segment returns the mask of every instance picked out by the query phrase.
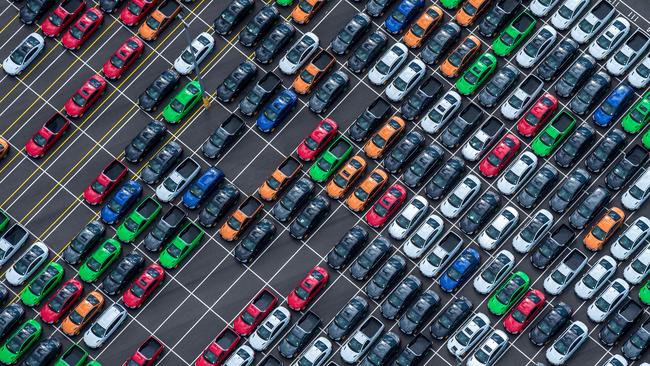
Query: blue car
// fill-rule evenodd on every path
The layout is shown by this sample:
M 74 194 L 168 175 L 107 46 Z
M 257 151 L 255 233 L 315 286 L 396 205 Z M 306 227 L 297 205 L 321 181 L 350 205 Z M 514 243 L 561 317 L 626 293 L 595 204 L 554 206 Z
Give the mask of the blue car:
M 284 121 L 296 105 L 298 100 L 297 94 L 290 90 L 285 90 L 280 93 L 271 101 L 266 105 L 258 117 L 256 123 L 259 130 L 265 133 L 272 133 L 278 125 Z
M 386 19 L 385 24 L 387 31 L 392 34 L 400 34 L 406 27 L 424 7 L 425 1 L 423 0 L 403 0 L 398 6 Z
M 626 83 L 622 83 L 614 89 L 611 92 L 607 97 L 595 111 L 593 115 L 593 120 L 595 124 L 602 127 L 606 127 L 618 118 L 627 108 L 634 98 L 634 89 Z
M 480 262 L 480 254 L 475 248 L 468 248 L 461 253 L 461 254 L 442 275 L 439 280 L 440 288 L 444 291 L 449 293 L 453 292 L 478 269 Z
M 113 224 L 119 221 L 141 197 L 143 190 L 141 185 L 135 181 L 129 180 L 121 185 L 115 194 L 105 205 L 102 209 L 100 215 L 101 220 L 107 224 Z
M 212 167 L 207 170 L 199 177 L 196 178 L 191 184 L 188 190 L 184 193 L 182 201 L 185 206 L 189 209 L 196 209 L 215 189 L 223 179 L 225 175 L 219 168 Z

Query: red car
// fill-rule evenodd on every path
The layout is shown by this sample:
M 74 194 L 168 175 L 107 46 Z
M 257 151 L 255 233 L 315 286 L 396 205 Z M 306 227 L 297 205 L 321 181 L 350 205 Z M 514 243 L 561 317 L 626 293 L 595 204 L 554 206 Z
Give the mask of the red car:
M 143 305 L 143 304 L 160 285 L 163 281 L 165 277 L 165 270 L 159 265 L 154 263 L 148 266 L 123 294 L 123 301 L 125 306 L 132 309 L 138 308 Z
M 514 156 L 519 150 L 521 146 L 520 140 L 512 134 L 506 134 L 492 149 L 489 154 L 482 159 L 479 166 L 480 172 L 486 177 L 493 177 L 499 174 L 510 162 Z
M 86 8 L 86 4 L 84 0 L 63 0 L 43 22 L 41 26 L 44 35 L 51 37 L 56 37 Z
M 558 108 L 558 101 L 554 96 L 548 93 L 544 93 L 522 118 L 517 122 L 517 130 L 522 136 L 529 137 L 535 136 L 539 130 L 541 130 Z
M 535 317 L 544 306 L 545 302 L 545 295 L 540 291 L 536 289 L 531 289 L 510 312 L 503 321 L 504 328 L 511 334 L 519 334 Z
M 100 74 L 96 74 L 85 80 L 82 86 L 69 98 L 64 107 L 66 114 L 71 117 L 80 117 L 99 99 L 106 89 L 107 84 L 104 78 Z
M 196 366 L 215 366 L 222 365 L 225 360 L 227 359 L 237 346 L 241 339 L 237 333 L 228 327 L 225 327 L 216 338 L 203 352 L 197 359 L 195 363 Z
M 330 276 L 325 268 L 315 266 L 300 283 L 287 297 L 287 301 L 289 308 L 298 311 L 304 310 L 326 285 Z
M 127 167 L 118 160 L 114 160 L 106 166 L 86 189 L 83 194 L 83 196 L 86 202 L 91 205 L 96 205 L 101 203 L 120 182 L 126 175 L 128 171 Z
M 142 19 L 146 17 L 149 11 L 157 4 L 157 0 L 130 0 L 127 4 L 122 10 L 119 17 L 124 24 L 128 26 L 132 26 L 138 24 Z
M 30 157 L 37 158 L 43 156 L 61 137 L 70 125 L 70 121 L 61 114 L 57 112 L 39 129 L 25 145 L 25 151 Z
M 366 221 L 370 226 L 377 228 L 382 227 L 390 218 L 400 208 L 407 198 L 407 193 L 405 188 L 399 184 L 394 184 L 388 189 L 365 215 Z
M 83 293 L 83 286 L 81 282 L 74 279 L 70 279 L 61 286 L 57 291 L 43 306 L 40 311 L 40 316 L 43 322 L 49 324 L 53 324 L 59 321 L 75 303 Z
M 300 158 L 305 161 L 310 161 L 314 159 L 327 145 L 336 134 L 338 130 L 338 126 L 336 122 L 328 118 L 321 121 L 317 126 L 300 144 L 297 149 L 297 153 Z
M 98 8 L 89 8 L 84 12 L 82 16 L 77 19 L 64 34 L 61 40 L 64 47 L 71 50 L 79 49 L 99 28 L 103 21 L 104 15 Z
M 275 307 L 278 301 L 277 297 L 267 289 L 263 289 L 258 293 L 248 305 L 233 322 L 234 331 L 241 336 L 246 336 L 251 334 L 264 319 Z
M 164 346 L 159 340 L 152 336 L 150 336 L 135 352 L 122 366 L 153 366 L 164 350 Z
M 117 79 L 122 76 L 142 53 L 144 49 L 144 43 L 138 36 L 131 36 L 122 44 L 109 60 L 107 60 L 103 66 L 103 72 L 106 78 L 111 79 Z

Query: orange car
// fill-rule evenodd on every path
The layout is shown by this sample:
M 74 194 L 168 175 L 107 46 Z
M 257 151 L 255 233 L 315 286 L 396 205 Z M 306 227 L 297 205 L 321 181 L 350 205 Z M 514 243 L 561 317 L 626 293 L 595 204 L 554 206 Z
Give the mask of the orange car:
M 5 139 L 1 138 L 0 139 L 0 159 L 1 159 L 7 155 L 9 150 L 9 144 Z
M 585 247 L 592 251 L 598 251 L 602 249 L 604 245 L 622 225 L 625 218 L 625 213 L 620 208 L 614 207 L 609 209 L 592 228 L 583 240 Z
M 456 21 L 459 25 L 467 27 L 472 24 L 475 20 L 479 18 L 484 11 L 490 6 L 491 0 L 467 0 L 457 12 L 455 16 Z
M 144 40 L 149 41 L 155 40 L 162 32 L 180 13 L 182 9 L 181 5 L 174 0 L 167 0 L 160 3 L 157 7 L 140 27 L 139 30 L 139 34 Z
M 395 116 L 393 116 L 368 140 L 364 146 L 364 151 L 369 158 L 376 159 L 380 159 L 388 149 L 399 137 L 404 132 L 406 124 L 402 118 Z
M 472 35 L 468 35 L 445 60 L 440 67 L 440 71 L 447 77 L 457 77 L 461 71 L 472 59 L 481 48 L 481 41 L 476 37 Z
M 103 306 L 105 301 L 103 295 L 98 291 L 94 291 L 89 293 L 82 299 L 64 319 L 61 325 L 61 330 L 66 334 L 70 336 L 74 336 L 80 333 L 84 326 L 90 322 L 99 312 Z
M 292 86 L 296 93 L 301 94 L 306 94 L 310 93 L 319 80 L 323 77 L 324 74 L 332 68 L 335 63 L 335 57 L 328 52 L 322 49 L 317 55 L 298 75 L 295 79 Z
M 404 44 L 411 48 L 416 48 L 421 46 L 423 42 L 438 25 L 443 17 L 443 12 L 438 6 L 432 5 L 423 13 L 420 16 L 403 37 Z
M 375 168 L 360 184 L 350 196 L 346 199 L 346 205 L 352 210 L 357 212 L 363 211 L 372 201 L 388 182 L 388 174 L 383 170 L 379 168 Z
M 365 170 L 367 165 L 366 161 L 361 156 L 357 155 L 348 161 L 344 167 L 340 170 L 326 186 L 326 193 L 333 199 L 338 199 L 345 195 L 355 182 L 357 180 L 358 180 Z
M 318 11 L 324 4 L 327 0 L 300 0 L 299 2 L 293 10 L 291 14 L 291 18 L 298 24 L 305 24 L 309 22 Z
M 302 167 L 302 163 L 292 156 L 288 156 L 262 184 L 258 190 L 258 192 L 261 198 L 266 201 L 271 201 L 275 200 L 280 192 L 295 178 Z
M 236 211 L 232 213 L 219 230 L 219 232 L 222 238 L 227 241 L 233 241 L 238 239 L 239 237 L 247 228 L 251 224 L 253 220 L 261 211 L 264 206 L 258 199 L 253 196 L 249 196 L 246 200 L 242 202 Z

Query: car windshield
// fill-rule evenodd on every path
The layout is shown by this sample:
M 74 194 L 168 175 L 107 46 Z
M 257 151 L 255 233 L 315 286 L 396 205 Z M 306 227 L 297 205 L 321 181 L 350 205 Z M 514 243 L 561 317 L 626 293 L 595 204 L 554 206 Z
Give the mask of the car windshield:
M 590 34 L 594 28 L 594 24 L 585 19 L 583 19 L 579 22 L 578 26 L 582 31 L 588 34 Z
M 96 322 L 95 322 L 91 329 L 92 333 L 101 338 L 102 337 L 105 335 L 106 331 L 106 329 Z
M 140 15 L 142 11 L 142 7 L 138 6 L 136 2 L 130 1 L 128 5 L 127 4 L 127 9 L 134 15 Z
M 241 229 L 241 224 L 238 220 L 233 217 L 230 217 L 227 222 L 230 227 L 236 231 Z
M 381 74 L 386 75 L 388 74 L 390 70 L 390 66 L 387 64 L 382 60 L 380 60 L 375 67 L 377 71 Z
M 69 317 L 70 321 L 75 324 L 78 325 L 79 325 L 83 322 L 84 318 L 84 317 L 79 314 L 76 310 L 74 310 L 70 313 Z
M 517 322 L 522 323 L 526 320 L 526 315 L 518 309 L 516 309 L 512 312 L 512 316 Z
M 515 94 L 508 99 L 508 103 L 514 108 L 518 110 L 522 108 L 524 101 L 517 96 Z
M 300 75 L 300 77 L 305 83 L 310 84 L 312 83 L 314 79 L 314 75 L 313 75 L 306 70 L 303 70 Z
M 156 30 L 157 30 L 160 25 L 160 22 L 152 17 L 148 17 L 146 21 L 146 23 L 149 27 L 150 28 L 155 31 Z
M 565 275 L 558 271 L 554 271 L 551 275 L 551 277 L 556 283 L 561 285 L 564 284 L 567 278 Z
M 170 103 L 170 108 L 174 110 L 174 111 L 178 113 L 182 113 L 183 112 L 185 108 L 185 104 L 181 103 L 179 100 L 175 99 Z
M 181 59 L 185 62 L 191 65 L 194 63 L 194 62 L 195 57 L 193 56 L 198 54 L 198 50 L 194 47 L 190 45 L 189 49 L 184 50 L 182 54 L 181 55 Z
M 591 232 L 593 236 L 600 240 L 604 240 L 607 234 L 607 232 L 606 232 L 599 227 L 596 226 Z
M 611 40 L 603 35 L 601 35 L 596 41 L 597 44 L 602 48 L 606 50 L 607 50 L 610 48 L 611 44 Z
M 175 192 L 178 187 L 178 183 L 177 183 L 173 180 L 169 178 L 168 178 L 163 181 L 163 186 L 170 192 Z
M 573 10 L 572 10 L 568 7 L 566 5 L 562 5 L 558 11 L 558 12 L 563 18 L 567 19 L 571 19 L 573 15 Z
M 604 312 L 607 312 L 609 309 L 611 305 L 608 301 L 607 301 L 601 296 L 595 301 L 594 305 L 600 310 Z

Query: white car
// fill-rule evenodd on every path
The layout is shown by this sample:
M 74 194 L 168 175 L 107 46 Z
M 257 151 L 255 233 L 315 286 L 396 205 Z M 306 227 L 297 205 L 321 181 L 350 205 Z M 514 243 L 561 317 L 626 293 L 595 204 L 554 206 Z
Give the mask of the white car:
M 247 366 L 252 364 L 254 360 L 254 352 L 252 348 L 247 345 L 242 345 L 233 352 L 233 353 L 226 361 L 223 365 L 226 366 Z
M 495 365 L 503 355 L 507 349 L 509 344 L 508 339 L 509 339 L 507 334 L 501 330 L 496 329 L 492 332 L 482 343 L 472 355 L 466 360 L 466 366 L 491 366 Z
M 546 292 L 554 296 L 556 296 L 563 292 L 568 286 L 578 275 L 587 264 L 587 257 L 577 249 L 573 248 L 570 252 L 556 267 L 544 281 L 543 285 Z
M 35 32 L 30 34 L 24 39 L 20 43 L 9 55 L 4 61 L 2 67 L 7 74 L 14 76 L 19 74 L 27 68 L 43 50 L 45 46 L 44 38 L 38 33 Z
M 574 290 L 577 297 L 583 300 L 588 300 L 592 298 L 595 293 L 599 292 L 611 277 L 615 274 L 617 267 L 617 263 L 611 256 L 605 255 L 599 259 L 575 285 Z
M 597 323 L 601 322 L 615 310 L 626 299 L 630 289 L 629 285 L 624 279 L 617 278 L 599 295 L 587 309 L 587 315 L 589 319 Z
M 636 257 L 625 269 L 623 275 L 626 281 L 633 285 L 636 285 L 642 282 L 650 272 L 650 246 L 646 246 L 646 248 L 639 253 Z
M 461 182 L 457 184 L 452 191 L 442 202 L 439 208 L 442 214 L 449 219 L 453 219 L 459 216 L 460 213 L 470 204 L 480 191 L 481 186 L 481 182 L 479 178 L 472 174 L 468 174 Z
M 209 53 L 213 50 L 215 42 L 214 38 L 208 32 L 202 32 L 192 41 L 190 45 L 186 47 L 179 57 L 174 61 L 174 69 L 182 75 L 187 75 L 194 71 L 195 65 L 200 65 L 201 62 L 205 60 Z
M 501 105 L 500 110 L 504 117 L 510 120 L 516 120 L 522 115 L 532 101 L 536 99 L 543 88 L 543 81 L 533 75 L 529 75 L 510 95 L 506 101 Z
M 41 242 L 36 242 L 30 246 L 10 268 L 6 274 L 6 278 L 7 282 L 14 286 L 18 286 L 21 285 L 36 272 L 47 259 L 49 254 L 49 250 L 45 244 Z
M 625 38 L 630 30 L 630 22 L 623 17 L 617 17 L 590 45 L 588 49 L 589 54 L 598 60 L 604 60 Z
M 505 195 L 512 195 L 531 177 L 538 163 L 538 158 L 532 151 L 526 151 L 519 155 L 514 162 L 510 164 L 498 180 L 496 184 L 499 191 Z
M 478 343 L 487 333 L 490 328 L 491 320 L 484 314 L 479 312 L 471 316 L 456 332 L 447 342 L 447 348 L 451 354 L 457 357 L 462 357 Z
M 384 85 L 397 71 L 408 58 L 408 48 L 402 43 L 399 42 L 392 45 L 379 59 L 368 73 L 368 78 L 371 83 L 375 85 Z
M 284 74 L 291 75 L 293 74 L 304 65 L 309 58 L 318 50 L 319 44 L 319 39 L 315 33 L 307 32 L 294 44 L 290 48 L 279 62 L 279 68 Z
M 290 322 L 291 316 L 289 310 L 282 306 L 280 306 L 275 309 L 267 316 L 263 322 L 250 337 L 249 343 L 252 348 L 257 351 L 265 351 L 268 347 L 282 332 Z
M 484 122 L 468 140 L 466 144 L 463 147 L 461 151 L 464 159 L 471 162 L 478 161 L 482 154 L 486 152 L 501 135 L 505 125 L 496 118 L 490 118 Z
M 528 68 L 532 67 L 545 55 L 551 50 L 557 38 L 557 32 L 551 25 L 543 25 L 536 33 L 522 48 L 516 55 L 516 60 L 519 65 L 524 68 Z
M 635 64 L 638 59 L 644 54 L 648 47 L 650 40 L 646 34 L 639 30 L 632 34 L 618 50 L 614 53 L 613 57 L 609 58 L 606 64 L 606 69 L 611 75 L 620 76 L 626 73 L 631 66 Z
M 580 44 L 584 44 L 590 40 L 594 35 L 598 34 L 611 19 L 615 15 L 616 11 L 613 5 L 606 1 L 599 1 L 572 29 L 570 34 L 572 39 Z
M 100 347 L 116 332 L 127 317 L 127 311 L 123 306 L 117 303 L 115 303 L 104 310 L 88 329 L 85 333 L 83 338 L 86 345 L 90 348 L 96 349 Z
M 527 253 L 540 242 L 540 241 L 550 230 L 554 222 L 554 216 L 547 209 L 541 209 L 535 213 L 535 215 L 526 223 L 515 237 L 512 242 L 514 250 L 522 254 Z
M 536 16 L 541 18 L 549 14 L 553 7 L 555 7 L 561 0 L 533 0 L 529 6 L 530 11 Z
M 650 169 L 647 169 L 643 174 L 639 176 L 626 192 L 622 195 L 621 202 L 624 207 L 630 210 L 635 210 L 642 206 L 645 202 L 650 196 Z
M 564 30 L 568 29 L 571 25 L 587 8 L 591 0 L 565 0 L 564 2 L 553 15 L 551 18 L 551 22 L 554 27 L 559 30 Z
M 29 237 L 29 233 L 18 223 L 16 223 L 3 233 L 0 239 L 0 266 L 6 264 L 25 243 Z
M 425 197 L 418 195 L 410 200 L 407 205 L 403 207 L 389 226 L 388 229 L 390 236 L 397 240 L 401 240 L 407 237 L 410 233 L 419 223 L 425 216 L 429 209 L 429 204 Z
M 556 338 L 552 345 L 546 351 L 546 360 L 553 365 L 562 365 L 571 358 L 576 351 L 587 339 L 589 334 L 589 330 L 583 322 L 579 321 L 573 321 L 564 331 L 560 336 Z
M 297 360 L 290 365 L 295 366 L 310 365 L 315 366 L 322 366 L 330 355 L 332 351 L 332 345 L 330 341 L 325 337 L 319 337 L 305 350 L 301 356 L 296 359 Z
M 395 79 L 386 87 L 385 92 L 386 96 L 390 101 L 399 102 L 411 91 L 426 74 L 426 65 L 419 59 L 415 58 L 408 63 L 399 73 Z
M 188 157 L 172 171 L 166 177 L 158 186 L 155 192 L 158 199 L 163 202 L 170 202 L 182 192 L 192 181 L 201 170 L 200 165 L 194 161 L 191 157 Z
M 430 214 L 424 221 L 404 244 L 403 249 L 404 253 L 410 258 L 416 260 L 420 258 L 432 245 L 435 241 L 442 233 L 444 229 L 444 222 L 441 217 L 435 214 Z
M 433 106 L 425 116 L 421 120 L 420 125 L 424 131 L 430 134 L 435 134 L 450 121 L 461 106 L 461 95 L 453 90 L 448 90 Z
M 483 250 L 493 250 L 505 239 L 516 226 L 519 220 L 519 214 L 517 210 L 511 206 L 507 206 L 493 219 L 479 235 L 477 241 Z
M 449 231 L 443 239 L 433 247 L 431 251 L 419 264 L 419 271 L 426 277 L 432 278 L 438 274 L 451 260 L 459 251 L 463 244 L 463 240 L 456 234 L 451 231 Z
M 642 89 L 646 87 L 650 84 L 650 54 L 640 62 L 633 70 L 628 76 L 628 81 L 633 87 L 637 88 Z
M 617 354 L 612 356 L 601 365 L 599 366 L 628 366 L 628 361 L 622 356 Z M 644 366 L 644 364 L 640 365 L 638 366 Z
M 641 216 L 634 221 L 617 239 L 610 248 L 610 251 L 614 258 L 620 261 L 624 261 L 641 246 L 645 243 L 647 243 L 650 235 L 650 220 L 644 216 Z
M 342 360 L 350 364 L 354 364 L 358 362 L 361 357 L 365 354 L 382 334 L 385 325 L 375 317 L 371 316 L 364 322 L 341 348 L 340 353 Z
M 485 295 L 489 293 L 501 283 L 514 267 L 515 263 L 515 259 L 513 254 L 507 250 L 500 250 L 494 257 L 474 279 L 473 284 L 474 289 L 481 294 Z

